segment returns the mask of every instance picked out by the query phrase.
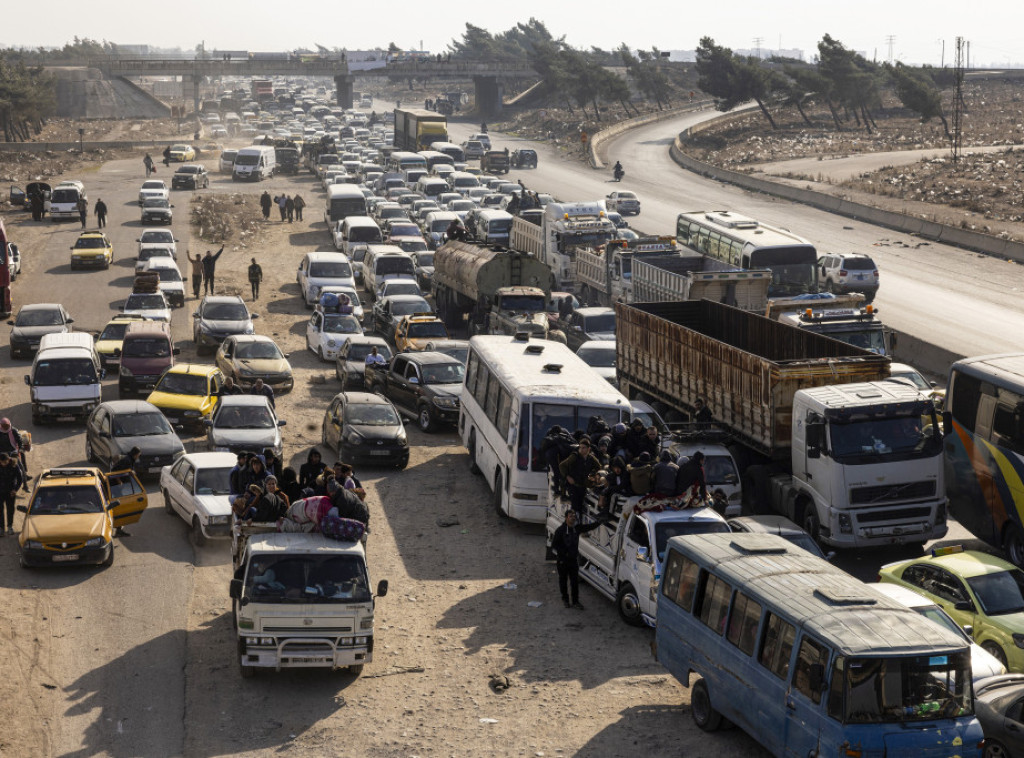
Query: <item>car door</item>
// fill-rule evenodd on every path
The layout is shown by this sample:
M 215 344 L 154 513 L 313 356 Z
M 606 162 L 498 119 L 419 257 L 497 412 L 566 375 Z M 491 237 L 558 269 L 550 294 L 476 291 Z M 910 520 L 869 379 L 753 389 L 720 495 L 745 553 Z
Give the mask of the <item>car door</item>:
M 108 511 L 115 527 L 122 527 L 139 521 L 148 504 L 146 492 L 136 474 L 130 471 L 105 474 L 108 496 Z
M 408 408 L 408 400 L 409 396 L 408 383 L 406 379 L 406 373 L 409 366 L 409 362 L 406 358 L 399 356 L 392 363 L 390 369 L 383 367 L 388 373 L 388 389 L 387 396 L 394 404 L 403 408 Z
M 180 489 L 181 497 L 181 512 L 184 519 L 190 524 L 196 512 L 195 485 L 196 467 L 191 463 L 186 461 L 180 473 L 181 477 L 181 485 Z
M 993 734 L 985 734 L 988 738 L 997 739 L 1006 746 L 1011 756 L 1019 756 L 1024 755 L 1024 698 L 1017 698 L 1004 712 L 1001 728 Z
M 326 442 L 333 450 L 338 450 L 340 446 L 342 427 L 342 420 L 344 416 L 344 405 L 341 398 L 336 398 L 332 403 L 328 410 L 325 430 Z
M 828 669 L 830 653 L 829 647 L 805 634 L 800 638 L 789 689 L 786 695 L 786 714 L 784 755 L 799 758 L 817 754 L 821 746 L 822 706 L 825 673 Z
M 304 299 L 306 298 L 306 268 L 308 265 L 308 260 L 304 258 L 300 263 L 297 272 L 297 283 L 298 283 Z
M 307 324 L 306 335 L 307 347 L 315 354 L 320 346 L 322 315 L 318 312 L 314 312 Z
M 227 338 L 221 345 L 217 352 L 215 359 L 215 363 L 221 370 L 230 375 L 234 375 L 232 363 L 235 345 L 234 340 Z
M 110 416 L 106 408 L 98 407 L 87 421 L 87 439 L 91 446 L 94 458 L 100 461 L 110 460 L 110 451 L 111 438 L 103 436 L 104 421 Z M 109 422 L 106 427 L 109 433 Z
M 167 479 L 163 481 L 165 496 L 172 508 L 180 514 L 187 514 L 190 506 L 186 501 L 192 500 L 183 488 L 182 482 L 186 468 L 190 465 L 185 458 L 180 458 L 171 468 Z
M 402 351 L 408 348 L 406 338 L 407 338 L 409 322 L 406 320 L 402 320 L 397 326 L 394 337 L 394 342 L 398 351 Z

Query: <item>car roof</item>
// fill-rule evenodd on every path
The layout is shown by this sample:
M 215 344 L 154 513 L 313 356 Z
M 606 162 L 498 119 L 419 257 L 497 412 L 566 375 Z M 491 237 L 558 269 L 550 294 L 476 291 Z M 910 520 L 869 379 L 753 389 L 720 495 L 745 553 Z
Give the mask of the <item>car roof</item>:
M 911 608 L 917 608 L 935 606 L 937 603 L 905 586 L 889 582 L 879 582 L 871 585 L 873 588 L 886 595 L 892 599 Z
M 390 346 L 385 339 L 378 337 L 367 335 L 351 335 L 347 337 L 347 341 L 353 344 L 364 344 L 374 346 L 386 346 L 390 351 Z
M 457 359 L 439 352 L 431 351 L 422 351 L 420 352 L 412 352 L 400 354 L 404 357 L 417 364 L 444 364 L 453 363 L 463 365 Z
M 385 398 L 375 393 L 356 391 L 350 392 L 340 392 L 337 397 L 344 397 L 347 403 L 358 404 L 391 405 L 391 402 Z
M 421 295 L 403 294 L 387 295 L 380 299 L 392 302 L 399 302 L 426 301 Z M 402 280 L 387 280 L 390 281 L 404 281 Z M 413 280 L 405 280 L 410 282 Z
M 207 296 L 204 296 L 202 303 L 240 303 L 244 305 L 244 302 L 240 296 L 216 296 L 211 295 Z
M 334 260 L 339 259 L 348 260 L 348 256 L 340 252 L 325 251 L 321 252 L 310 252 L 306 253 L 306 258 L 310 260 Z
M 105 408 L 115 414 L 154 413 L 159 413 L 160 411 L 157 407 L 144 400 L 113 400 L 101 403 L 100 407 Z
M 244 342 L 264 342 L 276 344 L 272 338 L 266 335 L 253 334 L 249 335 L 229 335 L 224 339 L 229 339 L 237 343 Z
M 103 477 L 102 473 L 98 468 L 90 466 L 77 467 L 73 466 L 54 467 L 43 470 L 37 480 L 37 487 L 61 487 L 73 484 L 97 484 Z
M 217 366 L 204 364 L 182 363 L 177 363 L 167 369 L 166 373 L 182 374 L 187 375 L 209 376 L 220 370 Z
M 79 233 L 79 238 L 102 238 L 106 239 L 105 233 L 97 231 L 88 231 Z
M 237 454 L 226 452 L 196 452 L 194 453 L 187 453 L 182 457 L 195 464 L 197 468 L 216 467 L 230 467 L 234 466 L 237 460 Z
M 884 569 L 890 567 L 905 567 L 915 564 L 933 564 L 946 569 L 962 577 L 972 577 L 1012 570 L 1016 567 L 1001 558 L 979 551 L 967 550 L 962 552 L 932 557 L 924 557 L 881 567 Z
M 577 353 L 584 348 L 592 349 L 605 350 L 609 352 L 616 352 L 616 340 L 589 340 L 582 343 L 577 349 Z
M 60 310 L 62 306 L 60 304 L 52 303 L 38 303 L 36 304 L 28 304 L 21 307 L 20 311 L 33 310 Z
M 269 399 L 263 395 L 237 394 L 239 395 L 226 395 L 220 398 L 219 407 L 222 408 L 230 405 L 247 406 L 263 406 L 270 407 Z

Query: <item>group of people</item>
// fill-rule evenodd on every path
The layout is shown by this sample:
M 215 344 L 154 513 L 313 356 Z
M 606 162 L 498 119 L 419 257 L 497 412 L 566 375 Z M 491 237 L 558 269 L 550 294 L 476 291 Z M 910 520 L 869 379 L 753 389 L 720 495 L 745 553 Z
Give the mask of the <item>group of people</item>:
M 225 249 L 223 245 L 215 254 L 208 249 L 203 257 L 197 253 L 193 259 L 187 252 L 191 268 L 191 278 L 194 297 L 199 300 L 201 289 L 203 294 L 216 294 L 214 289 L 217 261 Z
M 272 207 L 276 205 L 279 210 L 281 222 L 293 222 L 294 220 L 303 221 L 303 210 L 306 204 L 303 198 L 297 193 L 293 196 L 282 194 L 272 198 L 267 190 L 260 196 L 260 205 L 264 220 L 269 220 Z
M 261 395 L 266 397 L 271 407 L 276 409 L 276 398 L 272 387 L 266 384 L 262 378 L 257 378 L 250 387 L 247 393 L 242 387 L 235 383 L 233 377 L 227 376 L 217 395 L 221 397 L 240 394 Z

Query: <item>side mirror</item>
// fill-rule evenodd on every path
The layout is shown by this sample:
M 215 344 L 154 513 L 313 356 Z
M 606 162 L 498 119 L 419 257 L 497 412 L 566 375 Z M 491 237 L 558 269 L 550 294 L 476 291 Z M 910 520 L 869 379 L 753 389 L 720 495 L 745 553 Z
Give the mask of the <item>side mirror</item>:
M 824 685 L 824 666 L 821 664 L 812 664 L 809 669 L 808 676 L 810 689 L 814 692 L 821 692 Z
M 418 385 L 420 383 L 418 377 L 413 376 L 409 378 L 409 383 L 414 385 Z
M 120 357 L 122 353 L 121 349 L 119 348 L 115 348 L 113 352 L 114 357 Z
M 636 554 L 637 560 L 641 562 L 649 562 L 649 548 L 645 547 L 638 547 Z
M 195 319 L 201 318 L 199 317 L 201 316 L 197 312 L 192 314 L 192 318 Z
M 382 580 L 378 583 L 376 595 L 379 597 L 383 597 L 387 595 L 389 588 L 389 584 L 388 580 Z
M 973 625 L 963 625 L 962 629 L 969 637 L 973 637 L 974 630 Z
M 825 559 L 827 562 L 831 562 L 835 557 L 836 556 L 836 552 L 835 551 L 831 551 L 825 555 Z
M 180 348 L 173 348 L 172 351 L 172 355 L 176 356 L 180 354 Z
M 106 378 L 107 372 L 105 368 L 104 369 L 100 369 L 99 374 L 99 376 L 100 380 L 101 380 Z
M 969 600 L 963 600 L 955 603 L 953 608 L 957 611 L 966 612 L 975 612 L 975 607 L 973 602 Z
M 257 319 L 261 316 L 257 313 L 254 313 L 250 315 L 251 320 L 252 319 Z
M 14 326 L 15 324 L 14 320 L 9 320 L 7 321 L 8 325 Z
M 74 323 L 74 319 L 72 318 L 68 318 L 66 322 L 67 324 L 71 324 Z
M 229 584 L 229 597 L 236 600 L 241 598 L 242 590 L 242 579 L 232 579 Z
M 206 427 L 213 427 L 213 421 L 210 419 L 202 419 L 202 425 Z
M 27 386 L 31 386 L 31 381 L 30 376 L 26 374 L 25 376 L 24 374 L 24 381 Z
M 288 423 L 286 422 L 288 421 L 279 419 L 277 422 L 278 427 L 284 426 Z

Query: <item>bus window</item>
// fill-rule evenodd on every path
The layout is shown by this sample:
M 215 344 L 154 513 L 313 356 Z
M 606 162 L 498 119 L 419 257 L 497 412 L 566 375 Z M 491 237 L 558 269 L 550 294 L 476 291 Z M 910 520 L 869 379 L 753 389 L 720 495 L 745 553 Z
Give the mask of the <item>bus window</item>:
M 707 573 L 703 595 L 700 601 L 699 617 L 702 622 L 715 633 L 720 634 L 724 631 L 725 622 L 728 611 L 732 589 L 730 585 L 716 576 Z
M 485 404 L 487 392 L 487 388 L 490 377 L 490 370 L 485 366 L 481 365 L 478 371 L 476 385 L 473 392 L 474 398 L 481 409 L 485 409 Z
M 760 604 L 737 591 L 733 605 L 733 609 L 730 617 L 727 640 L 748 655 L 752 655 L 756 645 L 757 631 L 761 619 L 762 608 Z
M 821 679 L 824 675 L 829 656 L 827 648 L 808 637 L 804 637 L 799 648 L 793 680 L 793 687 L 811 700 L 816 704 L 820 703 L 822 691 L 820 682 L 815 682 L 815 678 Z
M 524 403 L 521 408 L 519 416 L 520 421 L 518 432 L 519 437 L 517 451 L 517 469 L 524 471 L 529 468 L 530 458 L 530 425 L 528 421 L 530 417 L 530 408 L 529 404 Z
M 795 628 L 774 614 L 769 613 L 764 628 L 762 645 L 759 660 L 761 664 L 776 676 L 783 680 L 787 679 L 791 654 L 795 638 Z
M 481 361 L 478 355 L 475 351 L 471 351 L 468 358 L 465 385 L 467 391 L 475 396 L 476 382 Z
M 503 387 L 499 387 L 499 394 L 497 412 L 496 425 L 502 438 L 507 439 L 509 430 L 512 400 L 510 393 Z
M 973 432 L 976 424 L 978 408 L 982 394 L 982 381 L 975 377 L 955 371 L 951 386 L 951 395 L 950 408 L 955 419 L 969 431 Z

